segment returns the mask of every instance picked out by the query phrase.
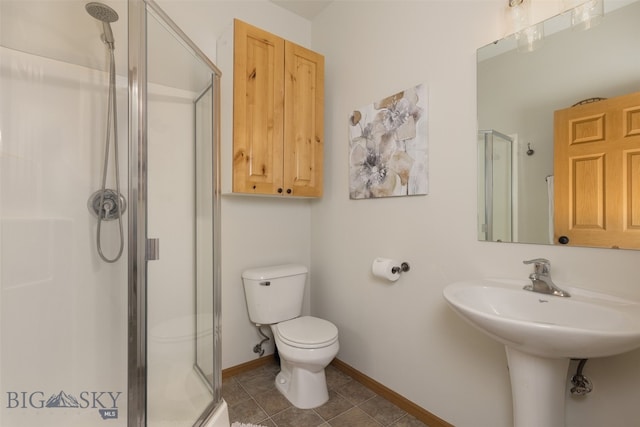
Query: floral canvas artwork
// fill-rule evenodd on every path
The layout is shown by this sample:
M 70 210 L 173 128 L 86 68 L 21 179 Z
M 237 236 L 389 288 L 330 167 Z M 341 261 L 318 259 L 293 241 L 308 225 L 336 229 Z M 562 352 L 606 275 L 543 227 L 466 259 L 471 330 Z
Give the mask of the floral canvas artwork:
M 354 111 L 349 118 L 349 191 L 351 199 L 362 199 L 399 196 L 422 195 L 427 194 L 428 188 L 427 139 L 427 113 L 426 88 L 421 84 L 393 95 Z

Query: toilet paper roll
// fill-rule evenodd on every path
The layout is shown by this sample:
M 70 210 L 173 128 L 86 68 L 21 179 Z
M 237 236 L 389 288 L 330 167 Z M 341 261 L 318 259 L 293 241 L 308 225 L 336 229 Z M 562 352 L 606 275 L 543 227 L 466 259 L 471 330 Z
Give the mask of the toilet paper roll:
M 394 281 L 398 280 L 400 276 L 400 272 L 393 273 L 392 268 L 401 265 L 398 261 L 393 260 L 384 258 L 375 258 L 372 265 L 372 272 L 374 276 L 389 280 L 390 281 Z

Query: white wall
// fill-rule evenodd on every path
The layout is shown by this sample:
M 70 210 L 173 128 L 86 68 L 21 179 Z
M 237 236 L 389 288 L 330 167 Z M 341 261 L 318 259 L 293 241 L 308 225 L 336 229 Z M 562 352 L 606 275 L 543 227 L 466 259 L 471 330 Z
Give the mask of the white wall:
M 216 59 L 216 39 L 231 26 L 234 18 L 239 19 L 307 47 L 311 39 L 311 23 L 307 20 L 296 15 L 266 0 L 158 0 L 157 2 L 163 9 L 212 61 Z
M 640 252 L 476 242 L 476 120 L 475 49 L 504 35 L 503 1 L 428 1 L 335 2 L 313 21 L 312 48 L 326 55 L 326 106 L 325 197 L 312 206 L 312 313 L 335 322 L 340 330 L 341 350 L 337 357 L 458 427 L 506 427 L 512 425 L 510 389 L 506 361 L 502 347 L 464 323 L 447 307 L 440 293 L 447 284 L 458 279 L 492 276 L 526 278 L 531 271 L 521 260 L 542 256 L 551 259 L 555 280 L 640 298 L 636 269 Z M 421 197 L 350 201 L 348 197 L 347 120 L 352 109 L 422 82 L 429 90 L 429 135 L 430 195 Z M 637 411 L 640 350 L 617 357 L 588 361 L 584 371 L 595 383 L 595 391 L 579 403 L 568 396 L 567 425 L 598 427 L 604 425 L 627 426 L 639 417 Z M 409 261 L 412 269 L 391 286 L 370 276 L 371 261 L 378 255 Z

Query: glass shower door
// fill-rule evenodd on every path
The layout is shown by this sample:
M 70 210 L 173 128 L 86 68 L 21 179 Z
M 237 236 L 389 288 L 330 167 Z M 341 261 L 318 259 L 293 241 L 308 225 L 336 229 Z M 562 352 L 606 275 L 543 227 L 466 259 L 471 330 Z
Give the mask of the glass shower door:
M 513 139 L 508 136 L 494 130 L 481 130 L 478 134 L 478 168 L 480 177 L 478 191 L 478 209 L 479 215 L 478 234 L 479 240 L 510 242 L 514 241 L 514 213 L 513 164 Z
M 147 7 L 147 111 L 147 236 L 159 241 L 159 258 L 147 263 L 147 423 L 149 427 L 197 425 L 197 420 L 213 405 L 221 400 L 219 372 L 213 365 L 218 362 L 215 323 L 216 304 L 215 285 L 220 270 L 214 261 L 218 255 L 215 237 L 220 238 L 216 227 L 218 202 L 214 191 L 216 184 L 215 123 L 218 76 L 212 66 L 161 11 L 149 3 Z

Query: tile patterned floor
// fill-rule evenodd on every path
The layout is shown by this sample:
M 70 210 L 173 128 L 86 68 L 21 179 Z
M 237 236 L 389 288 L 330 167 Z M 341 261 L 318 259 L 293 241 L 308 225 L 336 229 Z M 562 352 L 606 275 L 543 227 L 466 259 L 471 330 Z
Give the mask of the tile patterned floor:
M 274 383 L 279 368 L 275 361 L 266 365 L 224 380 L 222 384 L 222 394 L 229 407 L 230 421 L 257 424 L 269 427 L 428 427 L 423 423 L 373 392 L 363 385 L 332 366 L 328 366 L 326 370 L 327 382 L 329 390 L 329 401 L 321 407 L 304 410 L 293 407 L 277 390 Z

